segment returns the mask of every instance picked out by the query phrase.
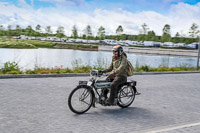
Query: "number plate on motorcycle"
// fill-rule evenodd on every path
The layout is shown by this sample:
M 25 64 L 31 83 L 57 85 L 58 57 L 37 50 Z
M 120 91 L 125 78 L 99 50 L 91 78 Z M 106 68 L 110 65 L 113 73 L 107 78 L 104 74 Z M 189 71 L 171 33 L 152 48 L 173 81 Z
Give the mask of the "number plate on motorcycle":
M 87 81 L 79 81 L 79 85 L 87 85 Z
M 91 86 L 92 84 L 92 82 L 90 81 L 88 81 L 87 86 Z

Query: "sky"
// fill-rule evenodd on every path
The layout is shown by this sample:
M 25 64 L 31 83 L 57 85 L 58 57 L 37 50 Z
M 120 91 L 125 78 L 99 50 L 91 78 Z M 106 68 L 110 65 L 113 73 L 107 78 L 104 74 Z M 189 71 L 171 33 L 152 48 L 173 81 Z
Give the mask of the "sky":
M 162 30 L 165 24 L 169 24 L 171 27 L 171 35 L 174 36 L 178 32 L 183 36 L 187 36 L 192 23 L 196 23 L 200 28 L 200 0 L 0 0 L 0 25 L 2 25 L 6 28 L 10 24 L 14 29 L 19 24 L 22 28 L 26 28 L 30 24 L 34 30 L 37 24 L 42 25 L 42 31 L 44 31 L 45 27 L 50 26 L 55 33 L 58 26 L 63 26 L 65 29 L 65 35 L 70 36 L 72 32 L 72 28 L 75 24 L 78 29 L 78 33 L 81 35 L 88 24 L 91 26 L 93 34 L 96 35 L 99 27 L 102 26 L 105 28 L 107 35 L 115 35 L 116 30 L 119 25 L 123 26 L 124 32 L 122 33 L 134 35 L 139 33 L 142 24 L 146 23 L 150 30 L 154 30 L 157 35 L 162 35 Z

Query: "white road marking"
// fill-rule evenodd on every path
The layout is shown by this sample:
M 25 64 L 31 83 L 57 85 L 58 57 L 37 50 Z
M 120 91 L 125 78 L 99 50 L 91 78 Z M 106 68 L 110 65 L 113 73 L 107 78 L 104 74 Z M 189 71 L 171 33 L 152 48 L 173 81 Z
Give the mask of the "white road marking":
M 200 126 L 200 122 L 196 122 L 198 123 L 194 123 L 182 125 L 171 127 L 160 129 L 157 130 L 144 132 L 145 133 L 159 133 L 168 131 L 172 131 L 178 129 L 185 128 L 189 127 Z

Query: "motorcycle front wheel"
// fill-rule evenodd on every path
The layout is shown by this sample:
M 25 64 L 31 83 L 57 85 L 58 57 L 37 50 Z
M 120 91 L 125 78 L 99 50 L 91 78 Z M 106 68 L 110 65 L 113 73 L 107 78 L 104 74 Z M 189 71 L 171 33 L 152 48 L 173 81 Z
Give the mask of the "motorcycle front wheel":
M 118 104 L 117 102 L 118 106 L 119 106 L 123 108 L 125 108 L 131 105 L 133 102 L 135 98 L 135 93 L 137 93 L 133 90 L 135 90 L 133 87 L 129 86 L 124 86 L 119 90 L 118 95 Z
M 77 86 L 70 94 L 68 98 L 68 105 L 71 111 L 77 114 L 82 114 L 88 111 L 91 107 L 93 103 L 93 98 L 94 98 L 91 89 L 86 86 Z

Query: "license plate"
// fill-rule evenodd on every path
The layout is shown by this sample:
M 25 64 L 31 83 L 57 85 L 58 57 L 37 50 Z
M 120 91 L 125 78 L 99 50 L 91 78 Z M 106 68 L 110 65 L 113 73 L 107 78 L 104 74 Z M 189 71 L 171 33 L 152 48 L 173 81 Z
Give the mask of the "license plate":
M 87 86 L 91 86 L 92 84 L 92 82 L 90 81 L 88 81 Z

